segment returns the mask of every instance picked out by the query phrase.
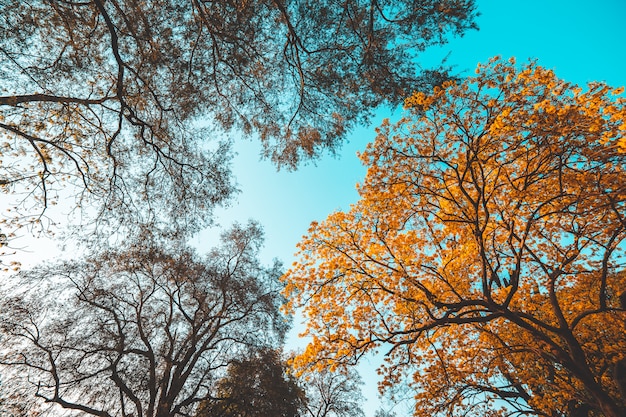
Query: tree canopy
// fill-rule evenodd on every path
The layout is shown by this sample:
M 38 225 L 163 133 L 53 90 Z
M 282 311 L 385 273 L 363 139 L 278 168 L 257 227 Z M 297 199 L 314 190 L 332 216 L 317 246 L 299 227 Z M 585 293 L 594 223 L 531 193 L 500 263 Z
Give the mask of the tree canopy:
M 216 392 L 213 398 L 207 399 L 200 407 L 195 416 L 199 417 L 296 417 L 300 416 L 306 400 L 304 391 L 298 384 L 295 378 L 287 373 L 287 367 L 282 358 L 281 351 L 274 349 L 265 349 L 255 352 L 251 352 L 247 357 L 233 361 L 229 366 L 227 374 L 224 378 L 217 382 Z
M 259 227 L 253 223 L 246 226 L 237 225 L 223 235 L 223 244 L 202 258 L 181 244 L 166 250 L 146 239 L 137 239 L 116 250 L 106 250 L 85 260 L 45 266 L 18 274 L 15 288 L 9 291 L 4 283 L 5 294 L 0 305 L 0 370 L 4 412 L 21 404 L 32 410 L 36 407 L 53 415 L 61 410 L 98 417 L 167 417 L 192 415 L 200 402 L 215 395 L 217 381 L 222 378 L 229 363 L 251 351 L 281 346 L 289 321 L 278 311 L 283 299 L 280 294 L 280 264 L 264 268 L 258 261 L 257 254 L 262 237 Z
M 618 90 L 601 83 L 590 83 L 585 90 L 556 77 L 554 73 L 533 63 L 521 67 L 495 58 L 462 83 L 448 82 L 431 93 L 415 93 L 406 100 L 407 115 L 395 125 L 385 122 L 361 158 L 368 168 L 365 182 L 359 186 L 360 200 L 346 212 L 335 212 L 322 222 L 313 224 L 299 246 L 298 260 L 284 277 L 291 308 L 303 307 L 309 320 L 307 334 L 313 338 L 306 351 L 295 360 L 296 365 L 327 367 L 356 362 L 364 353 L 386 349 L 383 389 L 405 379 L 415 391 L 415 416 L 508 415 L 568 416 L 583 415 L 614 417 L 625 415 L 626 397 L 619 389 L 618 372 L 626 356 L 625 310 L 618 297 L 625 292 L 626 185 L 625 161 L 626 101 Z
M 24 205 L 13 209 L 17 226 L 42 220 L 46 208 L 57 200 L 61 189 L 73 184 L 78 207 L 90 196 L 104 202 L 106 209 L 157 219 L 173 213 L 171 221 L 196 225 L 210 218 L 210 207 L 227 199 L 232 190 L 228 168 L 228 146 L 211 139 L 230 129 L 260 137 L 266 154 L 280 166 L 294 167 L 303 159 L 313 158 L 325 149 L 335 149 L 356 124 L 367 120 L 374 108 L 382 103 L 397 103 L 411 91 L 437 84 L 448 77 L 444 70 L 418 71 L 417 55 L 427 47 L 445 42 L 449 34 L 461 34 L 474 26 L 474 0 L 455 1 L 349 1 L 287 0 L 216 1 L 194 0 L 95 0 L 73 1 L 39 0 L 8 0 L 0 5 L 0 131 L 1 151 L 0 188 L 21 193 Z
M 362 406 L 363 400 L 360 388 L 361 378 L 354 369 L 344 369 L 340 372 L 318 372 L 312 368 L 296 375 L 278 350 L 266 349 L 255 352 L 251 352 L 246 358 L 235 360 L 229 365 L 227 375 L 217 382 L 215 394 L 200 405 L 196 417 L 355 417 L 364 417 Z

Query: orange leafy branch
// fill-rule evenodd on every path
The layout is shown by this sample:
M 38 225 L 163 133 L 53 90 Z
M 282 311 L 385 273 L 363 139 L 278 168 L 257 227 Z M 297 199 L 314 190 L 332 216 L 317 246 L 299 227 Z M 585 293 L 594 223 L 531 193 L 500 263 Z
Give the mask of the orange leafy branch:
M 618 296 L 626 291 L 625 255 L 626 223 L 625 151 L 626 109 L 622 89 L 592 82 L 586 90 L 560 79 L 553 72 L 532 62 L 519 69 L 513 60 L 494 59 L 478 68 L 475 75 L 461 83 L 447 83 L 430 94 L 416 93 L 404 101 L 408 114 L 394 126 L 386 121 L 361 157 L 369 172 L 359 188 L 361 199 L 347 212 L 332 213 L 324 222 L 314 223 L 299 246 L 299 259 L 284 277 L 291 309 L 302 307 L 310 319 L 306 333 L 314 340 L 294 364 L 301 366 L 316 364 L 321 367 L 354 362 L 365 353 L 387 348 L 383 389 L 411 376 L 409 384 L 415 391 L 415 415 L 494 415 L 526 414 L 542 416 L 571 415 L 583 409 L 595 415 L 618 417 L 626 412 L 626 399 L 615 371 L 626 358 L 625 313 Z

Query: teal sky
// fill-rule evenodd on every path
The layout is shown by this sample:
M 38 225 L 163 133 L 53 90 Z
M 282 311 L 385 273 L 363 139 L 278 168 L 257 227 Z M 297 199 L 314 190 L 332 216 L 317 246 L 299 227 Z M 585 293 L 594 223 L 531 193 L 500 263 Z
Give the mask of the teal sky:
M 481 30 L 468 33 L 437 50 L 428 51 L 421 63 L 426 68 L 435 64 L 449 53 L 448 63 L 455 66 L 455 71 L 462 76 L 471 74 L 478 63 L 497 55 L 507 58 L 514 56 L 519 64 L 535 58 L 540 65 L 554 70 L 559 78 L 582 85 L 590 81 L 604 81 L 615 87 L 626 85 L 626 0 L 535 0 L 519 1 L 477 0 L 477 6 L 481 16 L 476 20 Z M 234 161 L 234 171 L 241 190 L 238 200 L 232 207 L 218 212 L 218 220 L 224 227 L 234 221 L 244 222 L 251 218 L 257 219 L 264 227 L 267 239 L 262 258 L 269 262 L 273 258 L 280 258 L 288 267 L 294 259 L 295 246 L 313 220 L 322 220 L 333 211 L 346 209 L 358 199 L 355 184 L 363 179 L 365 172 L 355 154 L 374 138 L 374 130 L 385 116 L 397 120 L 402 113 L 401 109 L 382 109 L 371 125 L 362 127 L 353 132 L 336 157 L 328 156 L 313 164 L 301 167 L 297 172 L 278 171 L 267 161 L 259 161 L 259 144 L 251 141 L 239 141 L 235 149 L 238 154 Z M 367 364 L 360 369 L 366 383 L 364 394 L 368 401 L 365 408 L 367 416 L 372 416 L 378 407 L 375 371 Z M 209 232 L 198 236 L 199 247 L 209 246 L 214 234 Z M 289 346 L 301 345 L 293 336 Z M 402 409 L 396 409 L 398 417 L 403 415 Z

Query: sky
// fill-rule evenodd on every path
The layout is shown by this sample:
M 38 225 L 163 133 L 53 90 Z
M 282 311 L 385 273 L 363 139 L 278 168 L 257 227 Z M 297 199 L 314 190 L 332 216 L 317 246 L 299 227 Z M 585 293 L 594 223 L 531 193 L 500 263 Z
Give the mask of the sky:
M 424 68 L 435 65 L 445 56 L 459 75 L 470 75 L 478 63 L 484 63 L 491 57 L 499 55 L 506 59 L 515 57 L 519 65 L 535 58 L 541 66 L 554 70 L 558 77 L 582 86 L 591 81 L 604 81 L 615 87 L 626 85 L 626 0 L 535 0 L 517 1 L 477 0 L 477 8 L 481 14 L 476 21 L 480 30 L 469 32 L 440 48 L 428 51 L 421 63 Z M 335 210 L 346 210 L 359 198 L 354 185 L 364 179 L 365 169 L 355 155 L 376 137 L 374 130 L 385 117 L 396 121 L 402 114 L 402 110 L 381 109 L 371 125 L 357 128 L 336 156 L 326 156 L 315 164 L 304 166 L 295 172 L 277 171 L 270 161 L 259 161 L 260 146 L 254 141 L 239 141 L 235 148 L 234 170 L 241 192 L 236 203 L 227 209 L 218 211 L 218 221 L 226 227 L 233 221 L 246 222 L 250 217 L 258 220 L 264 227 L 267 242 L 261 254 L 267 263 L 274 258 L 281 259 L 288 267 L 293 261 L 297 243 L 305 233 L 313 220 L 322 220 Z M 367 400 L 365 407 L 367 417 L 372 417 L 379 405 L 376 383 L 378 379 L 374 367 L 379 359 L 374 358 L 359 369 L 365 382 L 363 393 Z M 296 337 L 303 329 L 299 318 L 288 342 L 288 348 L 302 347 L 303 342 Z M 209 245 L 214 233 L 200 234 L 197 240 L 199 246 Z M 399 417 L 403 415 L 402 409 L 395 409 Z
M 472 74 L 476 65 L 498 54 L 504 58 L 515 57 L 520 65 L 534 58 L 544 67 L 554 70 L 558 77 L 582 85 L 590 81 L 604 81 L 615 87 L 626 85 L 626 0 L 533 0 L 519 1 L 477 0 L 477 8 L 481 14 L 476 21 L 480 30 L 470 32 L 440 48 L 428 51 L 420 62 L 424 68 L 435 65 L 445 56 L 460 76 Z M 336 156 L 328 155 L 315 163 L 303 166 L 295 172 L 278 171 L 269 161 L 259 160 L 260 146 L 256 141 L 242 140 L 236 141 L 233 169 L 241 192 L 236 202 L 226 209 L 216 211 L 218 223 L 226 227 L 235 221 L 244 223 L 251 218 L 258 220 L 265 228 L 266 243 L 262 253 L 263 260 L 268 263 L 274 258 L 281 259 L 288 267 L 293 261 L 297 243 L 306 232 L 312 221 L 325 219 L 332 211 L 348 209 L 358 198 L 355 185 L 364 179 L 365 169 L 355 155 L 376 137 L 374 131 L 384 118 L 399 119 L 403 110 L 381 109 L 369 126 L 362 126 L 354 131 Z M 364 408 L 368 417 L 372 417 L 379 405 L 374 367 L 379 358 L 374 358 L 359 369 L 365 382 L 363 393 L 367 400 Z M 208 231 L 196 237 L 195 244 L 201 249 L 213 246 L 217 232 Z M 304 345 L 297 337 L 297 333 L 303 330 L 300 318 L 295 319 L 296 326 L 289 339 L 287 349 L 295 349 Z M 48 249 L 50 242 L 40 241 L 43 249 L 31 244 L 30 253 L 55 253 Z M 399 417 L 403 415 L 402 409 L 395 409 Z

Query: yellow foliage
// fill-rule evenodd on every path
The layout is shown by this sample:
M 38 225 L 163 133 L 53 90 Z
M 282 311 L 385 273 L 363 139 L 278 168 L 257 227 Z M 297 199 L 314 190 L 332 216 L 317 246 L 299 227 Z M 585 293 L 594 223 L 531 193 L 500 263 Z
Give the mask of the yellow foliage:
M 626 176 L 624 172 L 626 109 L 619 90 L 600 83 L 591 83 L 586 90 L 557 78 L 554 72 L 531 63 L 518 70 L 514 60 L 495 59 L 477 68 L 476 76 L 460 84 L 446 83 L 431 94 L 415 93 L 404 102 L 409 114 L 395 125 L 385 120 L 376 138 L 359 157 L 368 168 L 366 179 L 359 187 L 361 199 L 347 212 L 334 212 L 325 221 L 314 223 L 299 245 L 298 260 L 284 276 L 290 311 L 301 306 L 310 319 L 306 333 L 314 338 L 304 354 L 294 360 L 295 366 L 331 367 L 353 362 L 363 354 L 388 346 L 382 389 L 410 377 L 416 400 L 415 416 L 452 415 L 470 404 L 492 416 L 504 415 L 513 408 L 540 415 L 569 414 L 573 407 L 589 407 L 594 413 L 617 417 L 626 407 L 626 402 L 611 371 L 626 356 L 625 315 L 617 297 L 626 291 L 625 255 L 626 221 Z

